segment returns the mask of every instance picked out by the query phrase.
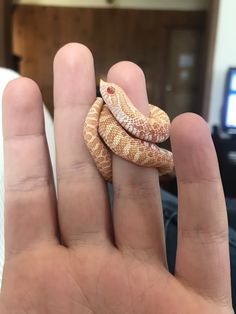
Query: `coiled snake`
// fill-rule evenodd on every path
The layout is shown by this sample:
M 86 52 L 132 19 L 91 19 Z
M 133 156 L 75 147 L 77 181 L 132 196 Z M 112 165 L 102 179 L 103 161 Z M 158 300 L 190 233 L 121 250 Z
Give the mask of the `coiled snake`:
M 83 132 L 85 142 L 90 153 L 99 171 L 106 181 L 112 181 L 112 164 L 111 151 L 115 154 L 129 161 L 141 166 L 158 168 L 159 174 L 161 175 L 172 171 L 174 167 L 172 152 L 159 147 L 155 144 L 165 141 L 169 137 L 170 121 L 168 115 L 162 110 L 155 106 L 149 104 L 150 116 L 147 117 L 137 110 L 123 90 L 114 83 L 108 83 L 100 80 L 100 90 L 102 97 L 97 97 L 86 117 Z

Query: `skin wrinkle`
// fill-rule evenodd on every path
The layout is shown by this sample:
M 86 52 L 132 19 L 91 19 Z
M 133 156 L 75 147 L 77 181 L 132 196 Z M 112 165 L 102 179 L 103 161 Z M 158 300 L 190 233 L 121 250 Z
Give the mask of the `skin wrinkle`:
M 124 263 L 123 267 L 124 265 L 123 269 L 127 272 L 126 276 L 123 277 L 128 284 L 128 288 L 130 293 L 131 293 L 129 282 L 129 278 L 127 270 L 127 266 L 126 268 Z M 112 259 L 108 259 L 106 264 L 104 266 L 103 270 L 100 273 L 100 277 L 102 277 L 102 273 L 104 269 L 104 273 L 106 273 L 107 269 L 109 269 L 108 264 L 109 266 L 109 262 L 111 264 Z M 106 308 L 108 308 L 109 312 L 107 313 L 111 314 L 109 313 L 113 313 L 115 314 L 120 313 L 120 311 L 118 312 L 111 312 L 110 307 L 109 305 L 106 305 Z M 115 251 L 116 254 L 119 251 Z M 131 300 L 132 300 L 132 296 L 131 295 Z M 134 303 L 132 301 L 130 302 Z M 103 314 L 102 312 L 101 314 Z M 131 306 L 132 308 L 132 305 Z
M 99 288 L 98 290 L 99 283 L 99 279 L 101 276 L 103 271 L 105 271 L 106 273 L 108 263 L 110 263 L 110 261 L 111 260 L 107 259 L 104 265 L 102 266 L 104 267 L 100 267 L 100 271 L 98 273 L 97 278 L 95 284 L 95 288 L 96 294 L 98 294 Z M 90 306 L 90 310 L 92 311 L 91 314 L 94 314 L 99 312 L 93 310 L 92 308 L 91 301 L 90 303 L 89 299 L 84 291 L 80 286 L 80 284 L 76 281 L 74 282 L 78 285 L 80 290 L 87 301 L 87 302 Z M 73 248 L 70 249 L 74 250 L 72 252 L 76 253 Z M 73 273 L 71 276 L 73 277 Z
M 156 263 L 150 264 L 152 263 L 148 263 L 148 268 L 146 268 L 145 275 L 146 279 L 145 282 L 148 282 L 148 286 L 144 285 L 144 287 L 138 287 L 143 289 L 142 290 L 141 292 L 140 290 L 136 296 L 143 306 L 144 300 L 144 296 L 150 292 L 155 286 L 159 287 L 159 285 L 161 281 L 163 285 L 163 280 L 158 279 L 153 277 L 153 272 L 154 270 L 156 274 L 157 266 L 158 264 L 158 269 L 161 269 L 166 270 L 166 269 L 162 264 Z M 130 286 L 136 286 L 137 282 L 134 282 L 134 279 L 136 279 L 136 275 L 133 279 L 131 277 L 134 276 L 136 272 L 137 272 L 139 276 L 139 268 L 143 265 L 147 265 L 147 261 L 139 259 L 138 258 L 137 260 L 135 256 L 135 264 L 131 263 L 132 267 L 132 268 L 130 272 L 130 275 L 128 271 L 128 275 Z M 129 259 L 128 263 L 133 261 L 133 259 L 131 255 L 125 255 L 124 257 L 125 259 L 130 258 Z M 170 278 L 174 277 L 170 274 L 168 274 L 170 275 L 164 279 L 167 280 L 169 276 Z M 133 308 L 133 313 L 138 313 L 140 312 L 136 312 Z M 138 308 L 140 311 L 140 307 L 138 304 Z M 131 276 L 131 272 L 132 270 L 132 276 Z
M 4 136 L 4 142 L 18 141 L 23 140 L 28 140 L 32 138 L 34 141 L 34 139 L 43 138 L 43 140 L 46 134 L 45 132 L 38 132 L 40 133 L 28 134 L 17 134 L 9 136 L 10 137 Z
M 98 274 L 95 286 L 96 286 L 96 293 L 98 296 L 98 291 L 99 289 L 98 290 L 100 279 L 102 276 L 103 272 L 107 272 L 106 271 L 108 268 L 108 264 L 111 263 L 111 260 L 107 259 L 103 267 L 101 267 L 98 273 Z
M 45 176 L 29 176 L 21 179 L 10 184 L 6 181 L 5 186 L 5 191 L 8 192 L 30 192 L 41 189 L 46 187 L 50 187 L 50 186 L 54 187 L 53 177 Z
M 86 301 L 86 302 L 78 302 L 77 300 L 73 299 L 71 299 L 72 303 L 78 304 L 80 307 L 78 308 L 81 308 L 81 306 L 83 311 L 85 309 L 89 311 L 87 312 L 86 310 L 86 314 L 93 314 L 95 313 L 91 308 L 90 309 L 91 305 L 89 302 L 89 300 L 85 293 L 84 293 L 82 288 L 80 286 L 76 280 L 76 278 L 71 272 L 68 267 L 67 268 L 65 264 L 65 266 L 68 271 L 67 273 L 72 281 L 73 283 L 74 281 L 75 285 L 79 290 L 79 295 L 83 296 Z M 45 304 L 45 308 L 49 306 L 51 311 L 51 307 L 52 308 L 57 306 L 54 304 L 47 304 L 49 303 Z M 68 295 L 66 296 L 69 298 L 72 296 Z M 53 314 L 55 311 L 55 309 L 53 309 Z M 58 313 L 58 308 L 57 311 L 56 313 Z M 44 297 L 43 299 L 45 299 Z M 70 301 L 69 303 L 71 303 Z M 87 304 L 85 303 L 87 302 Z
M 194 252 L 199 244 L 206 246 L 206 252 L 208 252 L 205 257 L 203 256 L 200 258 L 209 260 L 209 267 L 214 267 L 215 269 L 219 269 L 220 272 L 224 272 L 225 269 L 222 266 L 222 255 L 220 253 L 227 251 L 228 242 L 223 241 L 215 241 L 211 242 L 207 240 L 207 236 L 201 241 L 196 241 L 196 237 L 190 238 L 191 242 L 188 241 L 188 238 L 183 239 L 186 240 L 185 250 L 183 253 L 180 249 L 177 254 L 182 256 L 183 254 L 187 257 L 192 255 L 192 252 Z M 176 264 L 176 268 L 175 275 L 176 279 L 183 283 L 183 284 L 187 289 L 191 288 L 192 292 L 196 291 L 198 295 L 199 295 L 205 300 L 212 303 L 216 302 L 225 305 L 229 304 L 230 300 L 225 294 L 216 295 L 215 288 L 217 286 L 218 278 L 213 278 L 206 275 L 205 278 L 208 284 L 207 286 L 201 285 L 197 286 L 192 284 L 191 280 L 182 275 L 181 265 Z M 201 263 L 199 259 L 199 265 L 195 264 L 195 266 L 192 265 L 192 273 L 197 274 L 201 272 Z M 212 261 L 212 257 L 217 255 L 220 254 L 220 256 Z M 192 264 L 191 257 L 188 261 L 188 264 Z M 189 269 L 188 265 L 185 264 L 185 268 Z M 208 283 L 211 281 L 211 284 Z M 219 263 L 216 262 L 219 261 Z
M 80 291 L 80 295 L 82 295 L 86 301 L 87 302 L 87 306 L 85 303 L 82 303 L 82 307 L 83 306 L 89 310 L 89 314 L 95 314 L 95 312 L 92 308 L 91 304 L 88 297 L 81 287 L 79 283 L 76 279 L 76 275 L 75 277 L 70 269 L 69 270 L 69 275 L 71 279 L 75 284 L 79 290 Z
M 149 284 L 147 288 L 146 286 L 144 290 L 143 288 L 143 292 L 141 292 L 139 296 L 138 295 L 139 300 L 143 302 L 144 298 L 145 300 L 146 295 L 148 295 L 150 291 L 152 291 L 154 287 L 155 287 L 160 283 L 156 282 L 153 282 Z
M 228 240 L 228 232 L 224 230 L 220 231 L 221 230 L 217 231 L 206 230 L 206 228 L 197 227 L 193 229 L 194 228 L 189 229 L 187 228 L 181 227 L 179 231 L 179 237 L 181 237 L 181 239 L 185 239 L 193 241 L 195 240 L 202 245 L 220 244 L 223 243 Z
M 184 177 L 180 177 L 178 182 L 184 185 L 194 184 L 211 183 L 215 183 L 219 184 L 219 183 L 221 179 L 220 175 L 216 175 L 215 177 L 202 178 L 196 178 Z
M 75 100 L 69 103 L 63 103 L 63 102 L 54 106 L 54 115 L 55 113 L 55 112 L 60 111 L 58 112 L 63 111 L 65 111 L 63 110 L 67 111 L 67 109 L 71 109 L 74 110 L 72 109 L 82 108 L 87 110 L 88 113 L 89 109 L 88 107 L 87 109 L 87 101 L 86 101 L 83 103 L 77 103 L 79 102 Z M 94 100 L 95 102 L 95 99 Z
M 20 257 L 21 254 L 25 252 L 29 253 L 29 254 L 35 251 L 37 248 L 42 247 L 46 245 L 50 245 L 55 246 L 53 245 L 61 246 L 61 244 L 55 239 L 49 239 L 45 237 L 46 238 L 43 238 L 36 243 L 31 243 L 31 245 L 25 246 L 23 250 L 21 249 L 14 249 L 8 250 L 7 254 L 5 256 L 5 261 L 9 263 L 12 259 L 14 262 L 14 258 Z
M 11 175 L 6 172 L 5 175 L 5 192 L 29 192 L 33 191 L 47 187 L 54 186 L 54 180 L 51 169 L 51 163 L 48 159 L 48 169 L 44 171 L 43 168 L 41 172 L 41 162 L 44 163 L 45 155 L 41 155 L 40 163 L 36 166 L 40 169 L 37 169 L 36 174 L 18 175 L 17 180 L 15 177 L 15 172 L 11 173 Z M 28 148 L 29 141 L 32 142 L 39 142 L 39 145 L 45 145 L 48 152 L 48 150 L 45 132 L 39 132 L 41 133 L 25 134 L 17 134 L 9 136 L 10 137 L 5 136 L 4 141 L 4 146 L 8 145 L 8 149 L 12 149 L 16 155 L 20 153 L 18 149 L 16 149 L 20 143 L 23 145 L 27 144 L 25 148 Z M 43 172 L 46 172 L 45 175 L 40 174 Z
M 91 162 L 82 160 L 78 160 L 71 163 L 69 167 L 60 167 L 60 168 L 57 172 L 57 178 L 58 182 L 61 182 L 73 179 L 77 180 L 79 176 L 80 180 L 82 178 L 87 181 L 99 179 L 100 181 L 100 176 L 96 170 L 96 169 L 91 167 Z
M 70 247 L 71 249 L 75 248 L 77 249 L 82 247 L 86 247 L 101 246 L 105 245 L 107 241 L 105 235 L 101 234 L 101 233 L 100 229 L 96 230 L 86 231 L 80 232 L 79 236 L 76 234 L 70 234 Z M 88 237 L 90 240 L 88 241 L 87 242 Z M 93 242 L 91 242 L 91 238 L 92 240 L 93 238 Z M 66 244 L 64 243 L 62 244 L 66 246 Z
M 179 226 L 179 234 L 188 235 L 188 238 L 192 233 L 192 239 L 195 236 L 202 235 L 204 240 L 208 235 L 212 241 L 211 233 L 215 238 L 219 237 L 228 241 L 228 236 L 227 225 L 228 227 L 227 217 L 217 216 L 216 215 L 215 222 L 218 226 L 217 230 L 209 221 L 211 219 L 208 215 L 204 223 L 200 220 L 198 220 L 198 212 L 193 212 L 191 215 L 191 220 L 195 219 L 195 225 L 183 223 L 182 213 L 187 211 L 185 208 L 184 204 L 190 204 L 191 207 L 191 202 L 194 202 L 196 207 L 200 207 L 204 206 L 203 200 L 208 203 L 209 208 L 217 208 L 224 207 L 226 211 L 226 208 L 221 197 L 218 192 L 220 188 L 218 180 L 215 182 L 204 182 L 204 188 L 203 190 L 203 183 L 182 184 L 178 192 L 182 194 L 182 196 L 179 201 L 179 216 L 180 221 Z M 194 190 L 196 194 L 195 199 L 189 195 L 190 188 Z M 207 191 L 212 184 L 214 184 L 215 188 L 206 194 L 205 191 Z M 212 227 L 209 230 L 209 225 Z
M 131 298 L 131 308 L 132 314 L 135 314 L 135 309 L 134 302 L 135 304 L 134 297 L 132 291 L 130 276 L 126 267 L 126 278 L 128 279 L 128 283 L 129 293 L 131 297 L 130 300 Z
M 124 246 L 120 243 L 117 241 L 116 240 L 116 244 L 119 249 L 122 253 L 124 257 L 128 257 L 128 256 L 135 259 L 143 264 L 154 265 L 159 264 L 157 265 L 161 267 L 164 265 L 161 263 L 159 263 L 159 257 L 156 256 L 156 253 L 155 248 L 151 247 L 144 247 L 140 248 L 136 247 L 132 247 L 131 245 L 127 245 L 127 244 Z
M 193 294 L 197 293 L 202 299 L 210 303 L 214 304 L 215 302 L 219 304 L 221 305 L 219 306 L 223 306 L 227 309 L 229 302 L 228 298 L 226 296 L 221 298 L 221 300 L 218 298 L 213 299 L 213 294 L 205 293 L 208 291 L 200 289 L 193 287 L 189 281 L 188 281 L 177 272 L 175 274 L 175 278 L 184 286 L 186 290 L 190 290 L 192 293 Z
M 156 191 L 158 184 L 155 179 L 156 179 L 155 176 L 151 175 L 151 180 L 144 180 L 140 181 L 140 180 L 136 181 L 132 180 L 129 183 L 128 181 L 126 186 L 124 186 L 122 182 L 120 183 L 118 182 L 114 187 L 114 199 L 130 199 L 128 200 L 136 199 L 134 200 L 141 199 L 151 199 L 155 198 L 156 200 Z
M 21 298 L 20 303 L 21 301 L 21 307 L 23 307 L 24 308 L 20 310 L 24 311 L 22 313 L 32 314 L 33 313 L 37 314 L 36 313 L 31 310 L 34 308 L 33 303 L 32 290 L 30 290 L 30 287 L 25 288 L 23 292 L 21 287 Z M 23 275 L 21 279 L 20 277 L 20 281 L 23 282 L 24 282 L 25 277 L 24 279 Z M 17 309 L 19 306 L 18 304 L 14 304 L 14 307 L 15 305 Z M 18 314 L 18 313 L 19 312 L 15 313 Z M 17 275 L 19 276 L 18 273 Z M 8 312 L 6 313 L 8 314 Z M 11 314 L 11 312 L 9 313 Z M 22 294 L 23 293 L 23 296 Z

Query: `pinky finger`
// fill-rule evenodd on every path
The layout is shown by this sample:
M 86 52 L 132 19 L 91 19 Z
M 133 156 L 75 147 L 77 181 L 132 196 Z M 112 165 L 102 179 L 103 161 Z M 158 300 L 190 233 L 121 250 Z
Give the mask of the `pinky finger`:
M 43 108 L 41 94 L 36 84 L 29 79 L 24 78 L 20 78 L 9 83 L 5 90 L 3 98 L 3 118 L 4 152 L 5 192 L 5 227 L 6 257 L 14 255 L 39 243 L 44 242 L 57 242 L 56 202 L 50 162 L 44 127 Z

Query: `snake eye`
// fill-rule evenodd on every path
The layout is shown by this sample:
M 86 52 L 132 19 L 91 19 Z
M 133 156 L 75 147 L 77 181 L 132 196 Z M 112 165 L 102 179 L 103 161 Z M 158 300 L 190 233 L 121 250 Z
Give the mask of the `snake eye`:
M 110 94 L 114 94 L 115 92 L 115 88 L 111 86 L 110 85 L 107 89 L 107 93 Z

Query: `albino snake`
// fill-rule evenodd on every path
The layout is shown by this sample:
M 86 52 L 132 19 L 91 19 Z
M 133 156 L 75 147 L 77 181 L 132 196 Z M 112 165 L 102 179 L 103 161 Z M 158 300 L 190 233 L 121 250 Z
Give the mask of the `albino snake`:
M 126 94 L 120 87 L 113 83 L 108 83 L 100 80 L 100 90 L 102 97 L 97 97 L 86 117 L 84 127 L 84 139 L 90 153 L 99 171 L 106 181 L 112 181 L 112 160 L 110 150 L 115 154 L 138 165 L 148 167 L 157 167 L 160 175 L 173 171 L 174 166 L 172 153 L 159 147 L 154 143 L 159 143 L 165 141 L 169 136 L 170 123 L 168 115 L 161 109 L 153 105 L 149 105 L 150 112 L 150 116 L 147 117 L 137 110 L 131 102 Z

